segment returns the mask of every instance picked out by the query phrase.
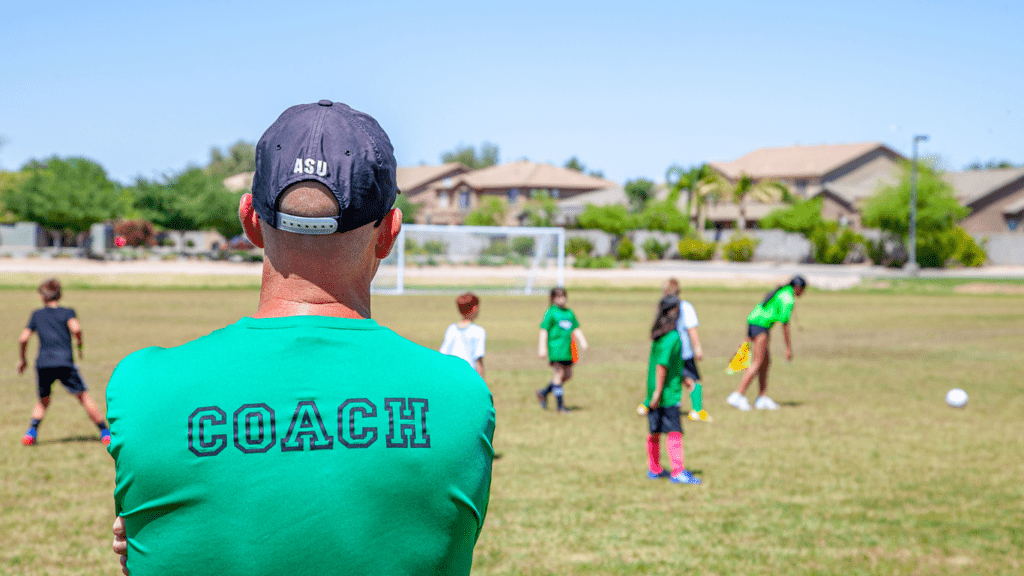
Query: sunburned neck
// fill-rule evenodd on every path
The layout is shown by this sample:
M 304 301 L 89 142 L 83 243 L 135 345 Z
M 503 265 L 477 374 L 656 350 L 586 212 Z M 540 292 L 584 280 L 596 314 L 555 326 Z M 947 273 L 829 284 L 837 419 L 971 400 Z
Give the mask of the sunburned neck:
M 458 328 L 465 328 L 467 327 L 473 323 L 472 319 L 468 319 L 464 318 L 457 323 Z

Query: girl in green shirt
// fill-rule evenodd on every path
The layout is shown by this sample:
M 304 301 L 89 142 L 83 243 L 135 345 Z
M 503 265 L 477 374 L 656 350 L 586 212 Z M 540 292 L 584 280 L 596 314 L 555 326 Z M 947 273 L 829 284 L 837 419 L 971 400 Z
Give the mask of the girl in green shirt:
M 747 339 L 750 343 L 751 353 L 750 364 L 737 389 L 727 399 L 727 403 L 743 411 L 751 411 L 751 405 L 745 396 L 745 392 L 756 375 L 759 381 L 759 394 L 754 403 L 754 408 L 772 410 L 778 409 L 778 404 L 766 395 L 768 376 L 771 360 L 769 347 L 770 343 L 770 329 L 777 322 L 782 323 L 787 362 L 792 360 L 792 351 L 789 324 L 796 296 L 801 296 L 807 285 L 806 281 L 801 275 L 795 275 L 787 284 L 780 286 L 767 294 L 748 316 L 748 330 Z

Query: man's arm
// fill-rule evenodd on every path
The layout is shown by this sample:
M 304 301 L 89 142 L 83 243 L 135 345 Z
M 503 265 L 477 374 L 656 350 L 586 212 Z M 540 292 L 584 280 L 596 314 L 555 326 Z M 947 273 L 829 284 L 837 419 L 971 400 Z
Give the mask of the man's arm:
M 538 356 L 542 358 L 546 357 L 548 352 L 547 347 L 548 332 L 544 329 L 540 329 L 539 333 L 538 348 Z
M 696 327 L 692 327 L 687 330 L 692 346 L 694 354 L 694 358 L 697 360 L 703 360 L 703 356 L 702 349 L 698 334 L 698 331 Z
M 790 328 L 789 323 L 783 323 L 782 327 L 786 349 L 786 353 L 787 361 L 791 361 L 793 356 L 791 344 L 790 333 Z
M 77 341 L 77 346 L 79 353 L 79 359 L 83 359 L 83 340 L 81 327 L 77 319 L 73 317 L 66 322 L 69 330 L 75 337 Z
M 23 330 L 19 338 L 19 349 L 20 359 L 17 368 L 19 374 L 23 373 L 27 365 L 27 360 L 26 355 L 28 342 L 33 332 L 31 329 L 26 327 Z
M 486 381 L 485 373 L 484 362 L 484 357 L 480 357 L 475 361 L 474 366 L 479 375 Z

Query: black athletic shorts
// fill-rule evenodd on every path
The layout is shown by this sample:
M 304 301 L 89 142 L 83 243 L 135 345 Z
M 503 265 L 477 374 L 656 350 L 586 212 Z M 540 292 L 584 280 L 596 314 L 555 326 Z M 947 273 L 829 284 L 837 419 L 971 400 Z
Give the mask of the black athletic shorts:
M 748 324 L 748 336 L 752 339 L 761 333 L 765 333 L 769 332 L 769 328 L 751 324 Z
M 694 359 L 695 358 L 683 359 L 683 364 L 682 375 L 684 379 L 687 378 L 692 380 L 695 382 L 700 382 L 700 377 L 699 372 Z
M 669 407 L 659 407 L 649 411 L 647 415 L 650 434 L 658 433 L 683 432 L 680 416 L 680 410 L 679 406 L 671 406 Z
M 571 360 L 553 360 L 555 361 L 550 361 L 550 365 L 553 366 L 557 364 L 566 367 L 570 367 L 574 365 L 574 362 Z
M 39 398 L 50 397 L 52 383 L 56 380 L 60 380 L 64 387 L 69 393 L 76 394 L 87 391 L 87 388 L 76 367 L 54 367 L 50 368 L 37 368 L 37 392 Z

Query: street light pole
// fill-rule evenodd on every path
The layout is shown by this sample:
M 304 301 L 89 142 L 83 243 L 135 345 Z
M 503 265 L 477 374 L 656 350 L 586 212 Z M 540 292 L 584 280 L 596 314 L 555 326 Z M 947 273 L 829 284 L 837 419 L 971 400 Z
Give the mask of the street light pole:
M 905 269 L 912 275 L 916 275 L 919 269 L 917 261 L 916 241 L 917 213 L 917 174 L 918 142 L 923 141 L 927 141 L 929 137 L 926 135 L 914 135 L 912 143 L 912 157 L 910 177 L 909 236 L 908 244 L 909 256 Z

